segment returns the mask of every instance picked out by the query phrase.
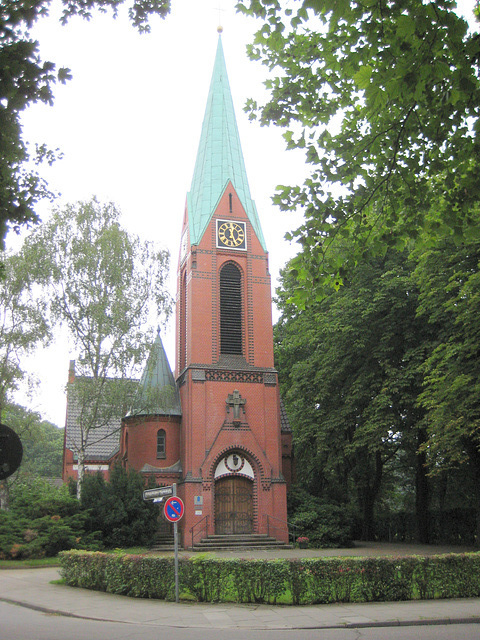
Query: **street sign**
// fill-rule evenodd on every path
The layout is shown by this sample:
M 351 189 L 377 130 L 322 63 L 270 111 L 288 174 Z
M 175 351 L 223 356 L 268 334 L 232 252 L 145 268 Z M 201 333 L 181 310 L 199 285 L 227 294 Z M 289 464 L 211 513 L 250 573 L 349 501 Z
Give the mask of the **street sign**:
M 164 514 L 167 520 L 174 523 L 178 522 L 182 517 L 184 513 L 184 504 L 182 500 L 176 496 L 171 496 L 173 497 L 168 498 L 165 504 L 164 510 Z
M 173 495 L 173 487 L 171 484 L 170 486 L 158 487 L 150 489 L 144 490 L 143 495 L 143 500 L 154 500 L 158 498 L 161 498 Z

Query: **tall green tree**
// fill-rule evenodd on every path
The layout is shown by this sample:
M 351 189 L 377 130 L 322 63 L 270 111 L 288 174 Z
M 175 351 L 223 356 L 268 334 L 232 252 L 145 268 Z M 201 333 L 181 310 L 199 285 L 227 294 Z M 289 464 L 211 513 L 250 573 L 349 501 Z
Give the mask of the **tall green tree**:
M 24 252 L 37 262 L 36 275 L 49 301 L 49 307 L 53 320 L 66 325 L 77 352 L 75 381 L 71 392 L 78 414 L 79 432 L 69 446 L 75 450 L 78 460 L 78 496 L 80 497 L 84 474 L 87 447 L 98 438 L 98 429 L 119 420 L 129 410 L 135 388 L 134 378 L 143 366 L 154 338 L 154 324 L 170 311 L 170 298 L 166 290 L 169 255 L 168 251 L 159 249 L 151 242 L 146 242 L 122 229 L 119 223 L 120 214 L 114 204 L 101 204 L 94 199 L 88 202 L 81 202 L 56 211 L 48 222 L 36 228 L 26 241 Z
M 92 533 L 101 532 L 102 540 L 106 547 L 127 547 L 150 544 L 153 540 L 157 527 L 158 507 L 152 503 L 148 503 L 143 500 L 143 491 L 145 487 L 145 482 L 143 476 L 133 470 L 127 472 L 121 465 L 117 464 L 113 468 L 107 483 L 100 474 L 87 476 L 81 501 L 81 507 L 88 512 L 86 524 L 86 530 Z
M 48 14 L 51 0 L 3 0 L 0 4 L 0 226 L 0 250 L 4 249 L 4 238 L 9 226 L 17 231 L 23 225 L 39 221 L 34 206 L 40 199 L 51 196 L 45 183 L 29 164 L 29 160 L 53 162 L 57 155 L 43 145 L 32 151 L 22 136 L 20 116 L 27 107 L 37 102 L 52 104 L 54 97 L 54 86 L 56 82 L 64 82 L 71 77 L 67 68 L 57 68 L 55 63 L 41 59 L 38 42 L 31 38 L 31 28 L 38 19 Z M 170 0 L 135 0 L 127 3 L 123 0 L 61 0 L 63 7 L 61 22 L 65 24 L 71 17 L 77 15 L 89 20 L 95 10 L 104 12 L 110 9 L 114 16 L 122 5 L 127 4 L 129 17 L 134 26 L 141 32 L 149 31 L 148 18 L 155 13 L 164 18 L 170 11 Z
M 283 315 L 275 330 L 277 363 L 284 397 L 293 426 L 298 478 L 313 494 L 333 502 L 352 503 L 362 524 L 362 537 L 369 540 L 374 535 L 375 507 L 385 483 L 399 467 L 399 455 L 403 456 L 403 464 L 410 476 L 409 483 L 416 487 L 418 538 L 423 541 L 428 541 L 428 485 L 424 460 L 418 451 L 426 436 L 419 427 L 424 411 L 416 405 L 422 386 L 422 365 L 432 329 L 425 320 L 416 317 L 418 292 L 412 279 L 411 267 L 401 254 L 394 253 L 384 260 L 359 267 L 351 281 L 338 292 L 332 292 L 321 302 L 302 310 L 292 306 L 288 300 L 296 283 L 289 270 L 285 272 L 279 303 Z
M 38 296 L 33 277 L 35 266 L 24 253 L 20 252 L 16 254 L 8 254 L 4 260 L 3 276 L 0 280 L 0 418 L 3 418 L 3 410 L 13 391 L 17 389 L 20 382 L 25 380 L 26 375 L 22 367 L 22 360 L 31 354 L 39 344 L 47 345 L 51 337 L 51 333 L 47 315 L 47 306 L 45 300 Z
M 291 266 L 298 281 L 293 295 L 299 305 L 323 296 L 330 287 L 338 288 L 347 274 L 364 258 L 381 257 L 393 248 L 402 249 L 411 240 L 424 245 L 433 239 L 452 236 L 460 240 L 479 234 L 478 218 L 472 214 L 472 206 L 480 200 L 480 73 L 480 34 L 469 32 L 466 21 L 456 13 L 454 0 L 370 0 L 366 2 L 343 0 L 307 0 L 291 3 L 281 0 L 241 0 L 236 6 L 244 12 L 264 19 L 249 52 L 252 59 L 259 59 L 269 68 L 269 78 L 265 83 L 271 95 L 264 105 L 249 102 L 250 115 L 264 124 L 274 124 L 286 129 L 287 148 L 304 150 L 312 171 L 303 185 L 280 186 L 273 200 L 284 210 L 304 209 L 305 223 L 291 235 L 301 243 L 302 250 Z M 348 239 L 344 251 L 337 251 L 339 238 Z
M 436 339 L 423 367 L 425 379 L 424 388 L 419 400 L 426 412 L 425 427 L 428 438 L 423 447 L 432 474 L 439 474 L 452 469 L 465 468 L 469 470 L 475 497 L 477 516 L 477 541 L 480 541 L 480 346 L 480 242 L 468 242 L 458 247 L 453 241 L 447 241 L 421 255 L 415 273 L 421 291 L 419 313 L 437 326 Z

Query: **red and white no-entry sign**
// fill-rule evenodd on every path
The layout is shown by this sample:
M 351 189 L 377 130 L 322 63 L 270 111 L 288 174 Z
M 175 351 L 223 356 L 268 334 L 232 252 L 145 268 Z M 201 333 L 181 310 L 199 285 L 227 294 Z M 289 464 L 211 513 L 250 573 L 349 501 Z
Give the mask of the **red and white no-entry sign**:
M 164 510 L 164 514 L 167 520 L 174 523 L 179 521 L 182 517 L 184 513 L 184 504 L 182 500 L 176 496 L 172 496 L 166 500 Z

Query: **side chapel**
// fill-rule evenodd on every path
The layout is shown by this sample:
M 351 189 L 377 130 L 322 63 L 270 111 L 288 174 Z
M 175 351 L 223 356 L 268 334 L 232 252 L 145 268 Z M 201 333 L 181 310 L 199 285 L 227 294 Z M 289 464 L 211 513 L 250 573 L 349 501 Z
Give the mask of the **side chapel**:
M 106 476 L 111 465 L 117 462 L 155 479 L 157 485 L 177 484 L 177 492 L 185 504 L 185 514 L 179 524 L 186 548 L 195 533 L 232 535 L 268 532 L 284 542 L 288 541 L 286 506 L 287 485 L 292 479 L 292 443 L 291 430 L 280 398 L 277 372 L 274 367 L 271 288 L 267 249 L 255 204 L 250 193 L 223 53 L 220 35 L 216 55 L 191 188 L 187 196 L 182 228 L 177 278 L 176 317 L 176 354 L 175 377 L 171 371 L 160 337 L 156 341 L 151 363 L 147 365 L 139 385 L 145 390 L 166 390 L 168 399 L 156 410 L 150 409 L 148 414 L 127 415 L 121 421 L 121 429 L 110 425 L 111 435 L 95 439 L 97 443 L 87 447 L 87 471 L 102 471 Z M 67 398 L 67 414 L 63 477 L 77 477 L 74 443 L 76 427 L 75 402 Z M 74 380 L 74 363 L 70 363 L 69 382 Z

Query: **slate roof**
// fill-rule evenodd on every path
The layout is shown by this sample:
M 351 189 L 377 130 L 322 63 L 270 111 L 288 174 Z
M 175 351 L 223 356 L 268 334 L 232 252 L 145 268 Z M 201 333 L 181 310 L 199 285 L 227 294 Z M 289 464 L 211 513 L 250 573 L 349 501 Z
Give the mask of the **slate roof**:
M 158 334 L 151 353 L 139 384 L 140 392 L 133 404 L 140 408 L 127 412 L 127 416 L 158 415 L 182 416 L 179 392 L 169 365 L 160 335 Z M 86 450 L 87 460 L 91 461 L 108 460 L 118 453 L 120 449 L 121 424 L 123 416 L 118 416 L 105 425 L 91 430 L 88 438 Z M 69 384 L 67 390 L 66 447 L 73 451 L 75 460 L 80 443 L 81 433 L 79 424 L 80 414 L 80 407 L 75 396 L 74 386 Z M 152 400 L 157 403 L 152 405 Z
M 91 430 L 87 441 L 86 454 L 88 461 L 103 460 L 108 460 L 118 453 L 120 446 L 120 438 L 121 416 L 117 419 L 111 420 L 108 424 Z M 72 384 L 68 384 L 67 391 L 66 443 L 66 447 L 74 452 L 74 459 L 81 443 L 80 414 L 81 410 L 76 398 L 74 388 Z
M 187 203 L 189 223 L 190 242 L 193 246 L 199 243 L 224 192 L 230 179 L 259 240 L 265 252 L 266 246 L 255 204 L 251 197 L 240 141 L 224 57 L 221 37 L 219 36 L 218 45 L 202 128 L 193 177 L 190 191 L 187 195 Z

